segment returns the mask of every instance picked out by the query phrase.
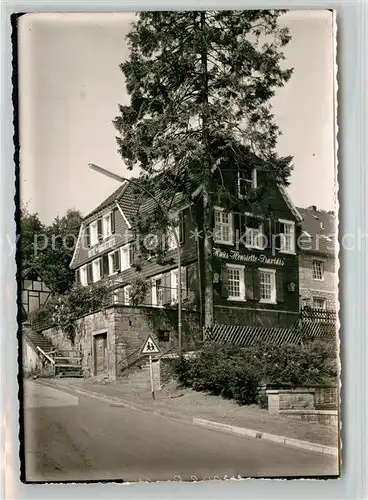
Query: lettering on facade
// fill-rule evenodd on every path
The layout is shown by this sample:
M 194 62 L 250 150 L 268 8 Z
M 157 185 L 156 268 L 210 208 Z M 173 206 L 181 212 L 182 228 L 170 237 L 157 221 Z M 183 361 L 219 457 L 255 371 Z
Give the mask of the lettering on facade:
M 92 248 L 88 250 L 88 257 L 91 257 L 106 251 L 107 250 L 115 246 L 116 242 L 116 239 L 114 235 L 113 237 L 106 241 L 100 244 L 95 246 Z
M 254 254 L 244 254 L 239 252 L 235 250 L 226 251 L 218 248 L 213 249 L 214 256 L 222 259 L 233 260 L 243 262 L 250 262 L 259 264 L 268 265 L 284 266 L 285 262 L 283 258 L 277 257 L 268 257 L 267 255 L 263 254 L 258 255 Z

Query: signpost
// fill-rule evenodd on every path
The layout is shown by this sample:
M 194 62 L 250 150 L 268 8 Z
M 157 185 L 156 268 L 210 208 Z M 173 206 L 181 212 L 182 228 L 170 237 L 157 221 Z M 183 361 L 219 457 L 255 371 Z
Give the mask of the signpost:
M 160 349 L 156 343 L 153 339 L 151 335 L 148 335 L 143 345 L 141 352 L 142 355 L 149 355 L 150 377 L 151 382 L 151 386 L 152 398 L 155 399 L 154 386 L 153 374 L 152 363 L 152 354 L 158 354 L 161 352 Z

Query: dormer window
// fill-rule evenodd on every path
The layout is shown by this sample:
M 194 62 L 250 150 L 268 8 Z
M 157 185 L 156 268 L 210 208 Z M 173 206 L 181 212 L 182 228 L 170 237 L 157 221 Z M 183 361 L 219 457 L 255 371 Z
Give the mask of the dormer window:
M 98 235 L 98 220 L 94 221 L 89 225 L 89 232 L 90 236 L 89 240 L 90 242 L 90 246 L 96 245 L 97 244 L 99 240 Z
M 251 169 L 239 169 L 238 174 L 238 192 L 239 198 L 244 198 L 248 196 L 250 190 L 257 188 L 257 173 L 255 168 Z

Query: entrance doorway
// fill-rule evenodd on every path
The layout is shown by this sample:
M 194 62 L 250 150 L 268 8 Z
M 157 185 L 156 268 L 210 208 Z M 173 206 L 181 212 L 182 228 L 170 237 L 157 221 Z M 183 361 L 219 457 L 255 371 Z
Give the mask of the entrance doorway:
M 94 369 L 95 375 L 103 374 L 103 373 L 107 372 L 107 332 L 95 335 L 94 336 Z

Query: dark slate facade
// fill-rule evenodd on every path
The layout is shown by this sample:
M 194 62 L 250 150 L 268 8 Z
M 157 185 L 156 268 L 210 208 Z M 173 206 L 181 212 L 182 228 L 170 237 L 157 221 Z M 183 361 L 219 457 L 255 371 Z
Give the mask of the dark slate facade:
M 316 206 L 312 206 L 305 208 L 297 208 L 303 218 L 302 227 L 302 231 L 299 242 L 300 304 L 301 307 L 310 307 L 313 309 L 336 310 L 337 306 L 338 283 L 337 272 L 337 235 L 336 218 L 333 212 L 329 212 L 318 210 Z
M 214 315 L 216 323 L 261 326 L 290 327 L 297 322 L 299 311 L 299 279 L 297 246 L 296 241 L 300 233 L 301 215 L 292 203 L 284 188 L 276 182 L 265 182 L 261 173 L 249 168 L 245 173 L 231 172 L 221 178 L 237 201 L 229 209 L 228 202 L 214 192 L 212 196 L 213 206 L 213 262 Z M 132 183 L 126 182 L 84 219 L 71 265 L 76 271 L 76 279 L 84 285 L 100 282 L 107 282 L 115 289 L 116 302 L 130 304 L 130 285 L 138 277 L 134 264 L 138 252 L 137 241 L 132 229 L 137 207 Z M 203 266 L 203 226 L 201 193 L 199 188 L 191 207 L 179 201 L 175 210 L 178 222 L 176 229 L 179 238 L 182 255 L 182 266 L 183 308 L 199 312 L 199 317 L 203 319 L 203 300 L 204 290 L 202 274 Z M 152 307 L 175 307 L 177 300 L 177 249 L 173 243 L 167 253 L 173 257 L 173 263 L 161 265 L 154 256 L 144 259 L 139 276 L 148 281 L 148 290 L 141 304 Z M 248 188 L 263 189 L 256 203 L 248 204 L 247 193 Z M 147 202 L 146 210 L 152 209 L 152 202 Z

